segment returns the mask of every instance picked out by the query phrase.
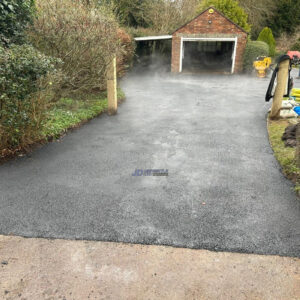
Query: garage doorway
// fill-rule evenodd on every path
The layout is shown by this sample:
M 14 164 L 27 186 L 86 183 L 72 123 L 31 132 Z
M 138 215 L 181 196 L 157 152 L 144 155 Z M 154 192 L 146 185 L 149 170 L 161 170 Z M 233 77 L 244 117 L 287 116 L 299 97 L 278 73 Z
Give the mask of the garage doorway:
M 164 40 L 154 40 L 136 41 L 136 47 L 135 54 L 133 62 L 133 67 L 134 71 L 143 73 L 146 72 L 170 72 L 171 65 L 172 45 L 172 39 L 166 39 Z
M 208 73 L 206 72 L 215 73 L 234 73 L 235 62 L 236 56 L 236 52 L 237 38 L 190 38 L 192 39 L 185 38 L 181 38 L 181 51 L 180 72 L 201 72 Z

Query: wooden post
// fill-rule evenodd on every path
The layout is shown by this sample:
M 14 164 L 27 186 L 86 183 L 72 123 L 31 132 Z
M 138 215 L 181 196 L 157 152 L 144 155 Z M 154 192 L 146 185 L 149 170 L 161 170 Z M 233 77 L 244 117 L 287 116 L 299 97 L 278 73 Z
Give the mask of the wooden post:
M 288 80 L 288 75 L 290 62 L 288 59 L 280 63 L 279 68 L 277 80 L 277 84 L 274 96 L 273 101 L 272 107 L 270 115 L 270 119 L 279 119 L 280 115 L 280 109 L 281 111 L 283 97 L 286 91 Z
M 107 86 L 108 106 L 108 113 L 109 115 L 113 115 L 117 113 L 117 104 L 118 106 L 117 99 L 117 84 L 116 57 L 114 57 L 111 63 L 108 68 L 107 75 Z

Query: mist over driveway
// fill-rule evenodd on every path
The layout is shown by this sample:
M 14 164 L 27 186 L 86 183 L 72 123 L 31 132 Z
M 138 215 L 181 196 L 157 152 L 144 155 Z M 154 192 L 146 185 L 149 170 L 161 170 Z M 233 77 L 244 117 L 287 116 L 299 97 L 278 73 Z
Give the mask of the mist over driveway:
M 269 105 L 263 102 L 269 80 L 242 76 L 169 75 L 141 74 L 130 74 L 120 83 L 128 99 L 120 106 L 118 115 L 111 117 L 104 115 L 66 136 L 62 142 L 48 144 L 31 155 L 0 166 L 0 234 L 14 234 L 29 237 L 41 237 L 96 240 L 151 244 L 159 244 L 191 248 L 264 254 L 275 254 L 300 257 L 300 202 L 293 191 L 293 186 L 281 173 L 269 144 L 266 126 L 266 115 Z M 168 176 L 132 176 L 136 169 L 168 169 Z

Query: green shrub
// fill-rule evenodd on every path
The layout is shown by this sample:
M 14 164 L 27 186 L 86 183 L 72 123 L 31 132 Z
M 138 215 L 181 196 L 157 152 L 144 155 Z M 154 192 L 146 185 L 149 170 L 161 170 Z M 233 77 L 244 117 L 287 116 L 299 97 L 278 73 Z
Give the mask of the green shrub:
M 49 88 L 49 83 L 47 79 L 47 75 L 55 71 L 54 63 L 58 63 L 54 59 L 47 57 L 28 45 L 17 46 L 13 44 L 10 48 L 6 49 L 0 47 L 0 156 L 3 151 L 11 150 L 28 144 L 36 139 L 43 124 L 45 117 L 46 101 L 44 92 Z
M 257 41 L 261 41 L 267 43 L 269 47 L 269 55 L 273 57 L 275 55 L 276 51 L 276 43 L 271 29 L 267 27 L 265 27 L 260 33 L 258 37 Z
M 62 0 L 38 0 L 36 4 L 37 8 L 37 17 L 34 22 L 33 26 L 28 33 L 31 41 L 36 48 L 47 55 L 59 58 L 63 61 L 62 71 L 64 76 L 62 83 L 61 89 L 64 93 L 60 96 L 73 96 L 79 93 L 84 94 L 106 89 L 106 73 L 108 65 L 111 61 L 114 55 L 120 56 L 126 49 L 121 46 L 120 39 L 118 35 L 118 24 L 112 14 L 102 6 L 98 7 L 91 4 L 87 6 L 85 1 Z
M 34 10 L 34 0 L 4 0 L 0 2 L 0 44 L 6 46 L 12 43 L 16 43 L 20 44 L 24 42 L 24 31 L 27 25 L 32 21 Z
M 253 69 L 253 63 L 259 55 L 260 56 L 268 56 L 269 54 L 269 47 L 265 42 L 259 41 L 248 41 L 244 54 L 243 61 L 243 66 L 245 71 L 250 73 Z

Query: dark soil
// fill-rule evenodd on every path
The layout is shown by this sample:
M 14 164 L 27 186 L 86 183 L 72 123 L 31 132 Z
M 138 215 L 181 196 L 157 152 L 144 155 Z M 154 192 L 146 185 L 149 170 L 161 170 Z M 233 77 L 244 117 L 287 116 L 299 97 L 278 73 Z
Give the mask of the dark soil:
M 282 137 L 282 139 L 285 143 L 285 146 L 288 147 L 296 147 L 297 142 L 296 141 L 296 133 L 297 125 L 291 125 L 287 127 Z

